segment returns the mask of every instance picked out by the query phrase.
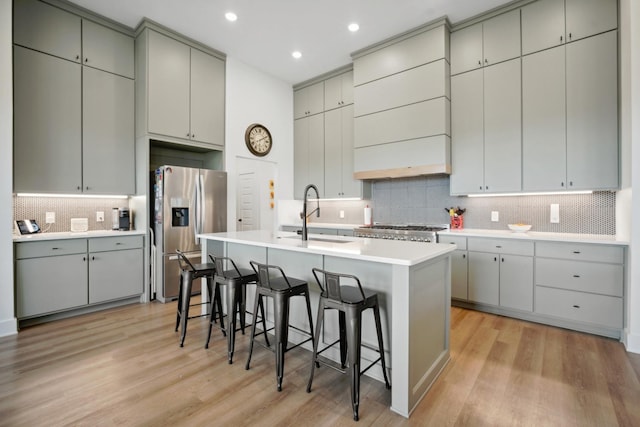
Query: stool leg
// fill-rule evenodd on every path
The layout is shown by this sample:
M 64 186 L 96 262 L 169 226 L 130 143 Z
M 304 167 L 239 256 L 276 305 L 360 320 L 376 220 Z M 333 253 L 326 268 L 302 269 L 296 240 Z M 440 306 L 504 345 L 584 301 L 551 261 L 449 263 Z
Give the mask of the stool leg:
M 256 324 L 255 320 L 254 320 L 252 325 L 250 337 L 250 343 L 249 352 L 245 368 L 246 370 L 250 370 L 250 362 L 253 348 L 256 329 Z M 256 290 L 253 313 L 253 320 L 256 319 L 258 308 L 258 306 L 262 307 L 262 296 L 259 292 L 259 290 Z M 263 327 L 264 325 L 264 311 L 262 311 L 263 319 Z M 266 337 L 266 331 L 265 334 Z
M 220 290 L 220 286 L 217 282 L 215 285 L 214 292 L 214 300 L 217 301 L 217 305 L 218 317 L 220 321 L 220 325 L 222 332 L 223 336 L 226 336 L 226 332 L 224 324 L 224 320 L 223 317 L 224 317 L 222 305 L 222 299 Z
M 246 318 L 246 284 L 240 283 L 239 282 L 237 291 L 236 291 L 238 295 L 237 299 L 238 305 L 238 311 L 240 323 L 241 331 L 243 335 L 245 334 Z
M 184 279 L 183 281 L 184 272 L 181 272 L 179 282 L 179 290 L 178 297 L 176 314 L 176 318 L 175 331 L 178 331 L 178 328 L 180 324 L 182 305 L 182 299 L 183 285 Z
M 324 312 L 324 307 L 323 300 L 324 299 L 320 298 L 317 317 L 316 321 L 316 325 L 315 338 L 313 342 L 313 346 L 311 366 L 311 370 L 309 379 L 307 387 L 307 393 L 311 392 L 312 383 L 314 375 L 315 368 L 317 361 L 317 354 L 319 339 L 321 333 L 321 329 L 323 324 Z
M 383 341 L 382 332 L 381 322 L 380 318 L 379 305 L 376 303 L 373 308 L 374 310 L 374 317 L 376 325 L 377 334 L 379 349 L 381 360 L 381 365 L 385 382 L 385 387 L 390 390 L 391 387 L 387 375 L 386 365 L 385 362 Z
M 276 346 L 275 350 L 276 366 L 277 388 L 279 392 L 282 390 L 282 383 L 284 372 L 284 353 L 285 355 L 288 339 L 289 297 L 282 294 L 276 294 L 274 297 L 274 314 L 275 326 Z
M 264 304 L 262 300 L 263 299 L 259 299 L 259 308 L 260 310 L 263 327 L 264 334 L 266 346 L 270 347 L 267 330 L 266 322 L 266 318 L 264 310 Z M 254 316 L 253 322 L 255 325 L 256 321 L 255 315 Z
M 338 310 L 339 324 L 339 338 L 340 354 L 340 358 L 341 368 L 345 369 L 346 366 L 347 348 L 346 327 L 345 312 Z
M 181 325 L 180 340 L 180 347 L 182 347 L 186 336 L 187 323 L 188 319 L 191 293 L 192 287 L 192 275 L 190 271 L 185 271 L 184 273 L 182 290 L 181 297 L 181 316 L 180 321 Z
M 210 296 L 211 300 L 210 311 L 210 319 L 208 331 L 207 340 L 205 344 L 205 349 L 208 348 L 211 336 L 213 323 L 217 322 L 216 321 L 216 316 L 219 318 L 222 330 L 223 336 L 226 336 L 226 332 L 224 330 L 223 314 L 222 309 L 221 299 L 219 285 L 216 281 L 213 284 L 214 287 L 213 296 Z
M 208 349 L 211 336 L 213 323 L 216 321 L 216 299 L 214 296 L 212 299 L 210 295 L 210 319 L 208 329 L 207 339 L 205 345 L 205 349 Z M 213 284 L 216 288 L 217 290 L 217 284 Z
M 305 294 L 305 296 L 306 304 L 309 323 L 310 332 L 312 343 L 312 345 L 315 344 L 317 335 L 314 335 L 314 331 L 313 324 L 311 309 L 309 293 L 308 287 L 305 293 Z
M 227 333 L 228 355 L 228 363 L 233 364 L 233 358 L 235 343 L 236 321 L 236 309 L 238 301 L 237 284 L 227 282 L 227 295 L 228 325 L 229 325 Z
M 361 343 L 361 312 L 358 310 L 349 310 L 348 315 L 349 317 L 349 321 L 347 325 L 347 340 L 350 377 L 351 381 L 351 396 L 354 420 L 358 421 L 360 378 L 360 365 Z

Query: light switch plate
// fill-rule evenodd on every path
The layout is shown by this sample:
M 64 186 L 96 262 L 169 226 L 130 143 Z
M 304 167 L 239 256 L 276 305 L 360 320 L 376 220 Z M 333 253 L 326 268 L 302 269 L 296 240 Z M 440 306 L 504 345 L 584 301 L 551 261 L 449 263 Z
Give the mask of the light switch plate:
M 494 222 L 498 222 L 499 220 L 499 212 L 497 211 L 492 211 L 491 214 L 491 221 Z
M 102 211 L 97 211 L 96 214 L 96 222 L 104 222 L 104 212 Z
M 45 221 L 46 224 L 50 224 L 55 223 L 55 212 L 46 212 L 46 216 Z
M 559 204 L 551 204 L 550 207 L 550 223 L 559 223 Z

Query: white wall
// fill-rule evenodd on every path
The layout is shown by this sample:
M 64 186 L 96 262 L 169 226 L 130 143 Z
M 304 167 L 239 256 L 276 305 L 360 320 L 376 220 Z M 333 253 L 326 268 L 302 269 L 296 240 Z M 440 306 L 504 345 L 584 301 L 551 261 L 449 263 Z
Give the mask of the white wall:
M 273 140 L 273 146 L 269 154 L 260 159 L 274 164 L 276 172 L 275 181 L 275 199 L 293 199 L 293 93 L 291 85 L 255 69 L 234 58 L 227 57 L 226 68 L 225 169 L 228 173 L 228 231 L 236 230 L 236 176 L 239 158 L 257 159 L 247 149 L 244 140 L 244 135 L 248 126 L 254 123 L 261 123 L 269 129 Z
M 619 193 L 617 224 L 623 236 L 629 239 L 630 243 L 628 261 L 627 292 L 626 322 L 627 326 L 623 339 L 628 351 L 640 353 L 640 225 L 637 220 L 640 209 L 640 151 L 640 82 L 637 77 L 640 73 L 640 4 L 635 0 L 620 0 L 621 78 L 621 179 L 622 189 Z M 632 220 L 632 212 L 635 212 L 636 222 Z M 635 195 L 632 188 L 636 189 Z
M 12 0 L 0 0 L 0 336 L 17 333 L 17 323 L 14 316 L 13 267 L 13 253 L 12 234 L 13 230 L 12 217 L 12 143 L 13 137 L 12 76 Z

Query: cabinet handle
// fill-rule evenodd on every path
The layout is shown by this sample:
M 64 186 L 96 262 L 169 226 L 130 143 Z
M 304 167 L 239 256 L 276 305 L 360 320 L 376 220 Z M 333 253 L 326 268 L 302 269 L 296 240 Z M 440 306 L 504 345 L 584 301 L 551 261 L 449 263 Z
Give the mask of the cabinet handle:
M 561 182 L 561 187 L 564 187 L 564 182 Z
M 463 254 L 462 258 L 465 259 L 466 258 L 466 254 Z
M 501 258 L 501 261 L 504 262 L 504 258 Z
M 56 247 L 53 247 L 52 250 L 57 250 L 60 248 Z
M 573 275 L 574 278 L 580 278 L 580 275 Z
M 573 251 L 574 254 L 579 254 L 582 252 L 578 251 Z
M 88 58 L 85 58 L 84 62 L 87 63 L 88 63 Z
M 481 60 L 478 60 L 478 65 L 482 65 L 482 64 Z
M 494 257 L 494 262 L 497 262 L 497 257 Z
M 82 260 L 85 261 L 86 261 L 86 257 L 83 256 Z
M 572 38 L 572 33 L 569 33 L 569 40 L 573 39 Z
M 581 307 L 578 305 L 573 305 L 573 308 L 575 308 L 579 309 Z
M 86 186 L 86 190 L 90 190 L 90 187 L 88 186 Z
M 120 242 L 116 242 L 116 245 L 122 245 L 122 243 Z
M 485 64 L 488 64 L 488 60 L 486 58 L 485 60 Z
M 573 182 L 571 180 L 569 183 L 569 186 L 573 186 Z
M 496 245 L 496 248 L 502 248 L 502 246 L 500 245 Z
M 561 34 L 560 38 L 560 42 L 563 42 L 563 37 Z
M 188 133 L 187 132 L 186 137 L 190 137 L 190 133 Z
M 77 190 L 81 191 L 79 190 L 81 190 L 81 186 L 77 186 Z
M 478 188 L 481 190 L 483 190 L 483 187 L 481 186 Z
M 488 190 L 489 188 L 490 187 L 486 186 L 485 189 Z
M 91 260 L 94 261 L 95 261 L 95 256 L 92 256 Z

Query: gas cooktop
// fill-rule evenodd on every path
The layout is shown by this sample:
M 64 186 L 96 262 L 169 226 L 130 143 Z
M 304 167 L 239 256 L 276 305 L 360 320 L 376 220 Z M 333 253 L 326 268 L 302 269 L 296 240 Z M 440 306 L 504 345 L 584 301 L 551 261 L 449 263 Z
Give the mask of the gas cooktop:
M 357 237 L 382 238 L 381 239 L 413 241 L 424 242 L 437 242 L 438 239 L 437 232 L 448 229 L 448 224 L 424 225 L 400 224 L 396 225 L 392 224 L 373 224 L 375 225 L 361 227 L 354 230 L 354 235 Z

